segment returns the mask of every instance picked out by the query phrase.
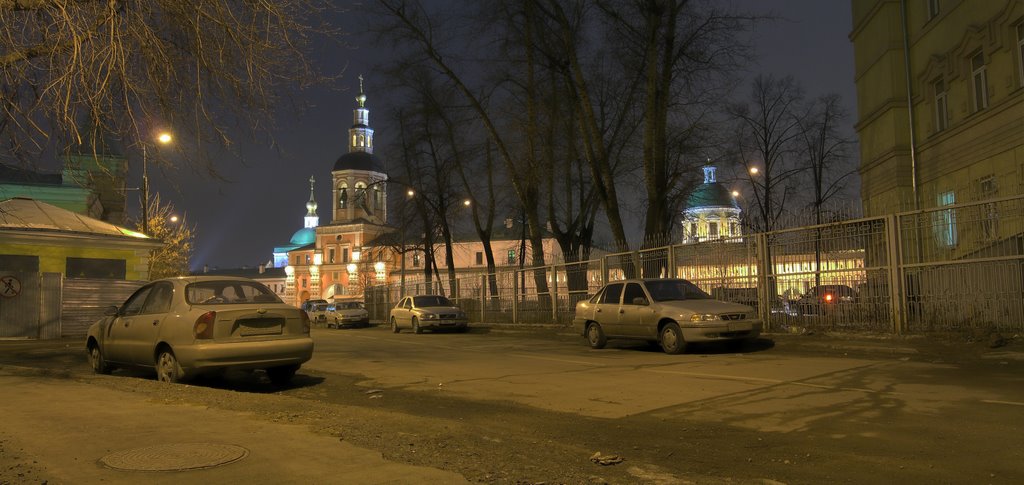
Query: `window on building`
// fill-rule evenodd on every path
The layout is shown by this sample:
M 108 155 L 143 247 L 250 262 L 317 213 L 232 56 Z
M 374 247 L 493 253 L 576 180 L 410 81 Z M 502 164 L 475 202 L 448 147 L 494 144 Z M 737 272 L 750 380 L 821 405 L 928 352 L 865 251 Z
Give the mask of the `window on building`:
M 1019 81 L 1019 86 L 1024 87 L 1024 21 L 1016 26 L 1017 42 L 1017 54 Z
M 481 252 L 476 252 L 475 255 L 476 265 L 482 265 L 483 263 L 483 253 Z
M 338 206 L 341 209 L 346 209 L 347 207 L 348 198 L 347 185 L 343 184 L 339 187 Z
M 307 280 L 306 278 L 302 278 L 302 288 L 306 288 L 307 286 Z
M 333 264 L 334 262 L 335 264 L 335 248 L 331 247 L 328 251 L 328 262 Z
M 310 264 L 310 256 L 311 255 L 307 254 L 305 256 L 305 264 L 308 265 Z
M 380 185 L 375 186 L 373 191 L 374 193 L 374 210 L 381 210 L 384 208 L 383 195 Z
M 366 193 L 366 185 L 362 182 L 358 182 L 355 186 L 355 202 L 357 210 L 359 207 L 367 208 Z
M 293 263 L 297 266 L 300 265 L 301 261 L 300 256 L 297 255 L 295 258 L 295 263 Z
M 343 248 L 342 251 L 342 263 L 348 263 L 350 258 L 349 253 L 349 249 L 347 248 Z
M 982 237 L 986 240 L 993 240 L 998 238 L 998 208 L 996 203 L 986 203 L 981 206 Z M 998 190 L 996 176 L 989 175 L 979 180 L 979 195 L 982 200 L 996 198 Z
M 698 224 L 696 223 L 691 223 L 690 226 L 690 238 L 696 240 L 698 236 Z
M 738 223 L 736 222 L 731 222 L 730 225 L 730 230 L 729 235 L 732 236 L 736 236 L 740 235 L 739 230 Z
M 940 78 L 933 83 L 934 97 L 935 121 L 935 132 L 946 130 L 948 121 L 947 94 L 944 80 Z
M 956 216 L 955 209 L 948 209 L 935 212 L 935 222 L 934 227 L 937 244 L 941 247 L 954 247 L 957 243 L 957 237 Z M 950 206 L 955 204 L 955 198 L 953 190 L 938 195 L 936 204 L 940 207 Z
M 66 262 L 65 274 L 67 278 L 125 279 L 126 275 L 126 261 L 121 259 L 86 258 L 67 257 Z
M 928 19 L 930 20 L 934 18 L 939 15 L 940 9 L 939 0 L 926 0 L 927 5 Z
M 974 111 L 979 111 L 988 107 L 987 76 L 984 55 L 984 53 L 979 51 L 971 57 L 972 83 L 973 93 Z
M 339 274 L 339 272 L 335 271 L 336 272 L 332 272 L 332 281 L 337 281 L 340 279 Z
M 421 263 L 420 254 L 418 253 L 413 253 L 412 260 L 413 267 L 419 267 Z
M 718 222 L 708 222 L 708 237 L 712 239 L 719 237 L 718 226 Z
M 512 249 L 507 250 L 507 264 L 512 265 L 516 264 L 516 250 Z

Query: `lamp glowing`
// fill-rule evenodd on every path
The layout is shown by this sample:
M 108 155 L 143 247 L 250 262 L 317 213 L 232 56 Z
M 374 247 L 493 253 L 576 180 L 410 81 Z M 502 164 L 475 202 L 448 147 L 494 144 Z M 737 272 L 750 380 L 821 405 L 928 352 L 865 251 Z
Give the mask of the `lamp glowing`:
M 157 140 L 159 143 L 163 144 L 167 144 L 171 142 L 172 141 L 172 137 L 169 133 L 165 132 L 163 132 L 158 135 Z
M 357 273 L 357 265 L 353 263 L 351 263 L 347 265 L 347 269 L 348 273 L 353 274 Z

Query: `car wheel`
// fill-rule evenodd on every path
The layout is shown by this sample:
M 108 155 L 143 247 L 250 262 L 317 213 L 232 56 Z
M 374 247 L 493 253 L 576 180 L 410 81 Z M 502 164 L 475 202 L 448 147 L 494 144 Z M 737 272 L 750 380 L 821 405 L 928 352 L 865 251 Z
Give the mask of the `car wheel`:
M 395 317 L 391 317 L 391 326 L 392 332 L 396 334 L 400 332 L 400 328 L 398 326 L 397 321 Z
M 297 371 L 300 367 L 300 365 L 291 365 L 287 366 L 275 367 L 266 369 L 266 373 L 273 384 L 278 385 L 285 385 L 289 383 Z
M 663 351 L 667 354 L 679 354 L 683 352 L 686 346 L 686 345 L 679 327 L 676 323 L 667 323 L 662 329 L 660 335 L 660 341 Z
M 416 334 L 421 334 L 422 330 L 419 325 L 417 317 L 413 317 L 412 322 L 413 332 Z
M 89 349 L 89 360 L 93 369 L 96 374 L 111 374 L 112 368 L 105 360 L 103 353 L 98 344 L 92 344 Z
M 157 379 L 162 382 L 173 383 L 177 383 L 182 381 L 184 374 L 183 370 L 172 351 L 168 349 L 165 349 L 160 351 L 156 360 Z
M 593 322 L 588 325 L 586 332 L 587 341 L 592 349 L 600 349 L 604 348 L 607 342 L 607 339 L 599 323 Z

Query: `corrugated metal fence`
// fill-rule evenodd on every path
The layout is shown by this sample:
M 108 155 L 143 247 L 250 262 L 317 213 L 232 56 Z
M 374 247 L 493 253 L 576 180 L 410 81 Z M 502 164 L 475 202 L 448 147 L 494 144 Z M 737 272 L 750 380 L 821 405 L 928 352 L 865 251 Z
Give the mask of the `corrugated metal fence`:
M 570 323 L 576 302 L 594 294 L 605 282 L 630 277 L 686 277 L 717 298 L 753 305 L 773 331 L 791 327 L 858 332 L 916 333 L 942 332 L 981 327 L 1012 331 L 1024 330 L 1024 197 L 1012 197 L 770 232 L 708 242 L 674 245 L 606 255 L 599 259 L 534 268 L 502 270 L 493 275 L 475 274 L 458 278 L 453 288 L 444 288 L 448 280 L 376 287 L 367 292 L 366 303 L 373 319 L 385 321 L 388 311 L 402 295 L 446 293 L 470 315 L 471 321 L 533 323 Z
M 0 301 L 0 338 L 27 338 L 50 339 L 85 335 L 89 326 L 101 317 L 105 308 L 112 305 L 119 305 L 146 282 L 135 281 L 100 279 L 66 279 L 59 273 L 5 272 L 2 276 L 14 278 L 18 287 L 17 294 L 6 295 Z

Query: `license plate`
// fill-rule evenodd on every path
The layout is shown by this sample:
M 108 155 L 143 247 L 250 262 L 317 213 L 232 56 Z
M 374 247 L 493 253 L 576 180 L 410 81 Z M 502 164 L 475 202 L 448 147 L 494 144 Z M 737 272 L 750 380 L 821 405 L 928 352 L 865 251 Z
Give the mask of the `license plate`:
M 282 327 L 278 324 L 267 326 L 250 326 L 246 325 L 241 327 L 240 332 L 241 336 L 279 335 L 282 331 Z
M 752 329 L 752 325 L 749 323 L 728 323 L 728 329 L 730 332 L 743 331 L 749 331 Z

